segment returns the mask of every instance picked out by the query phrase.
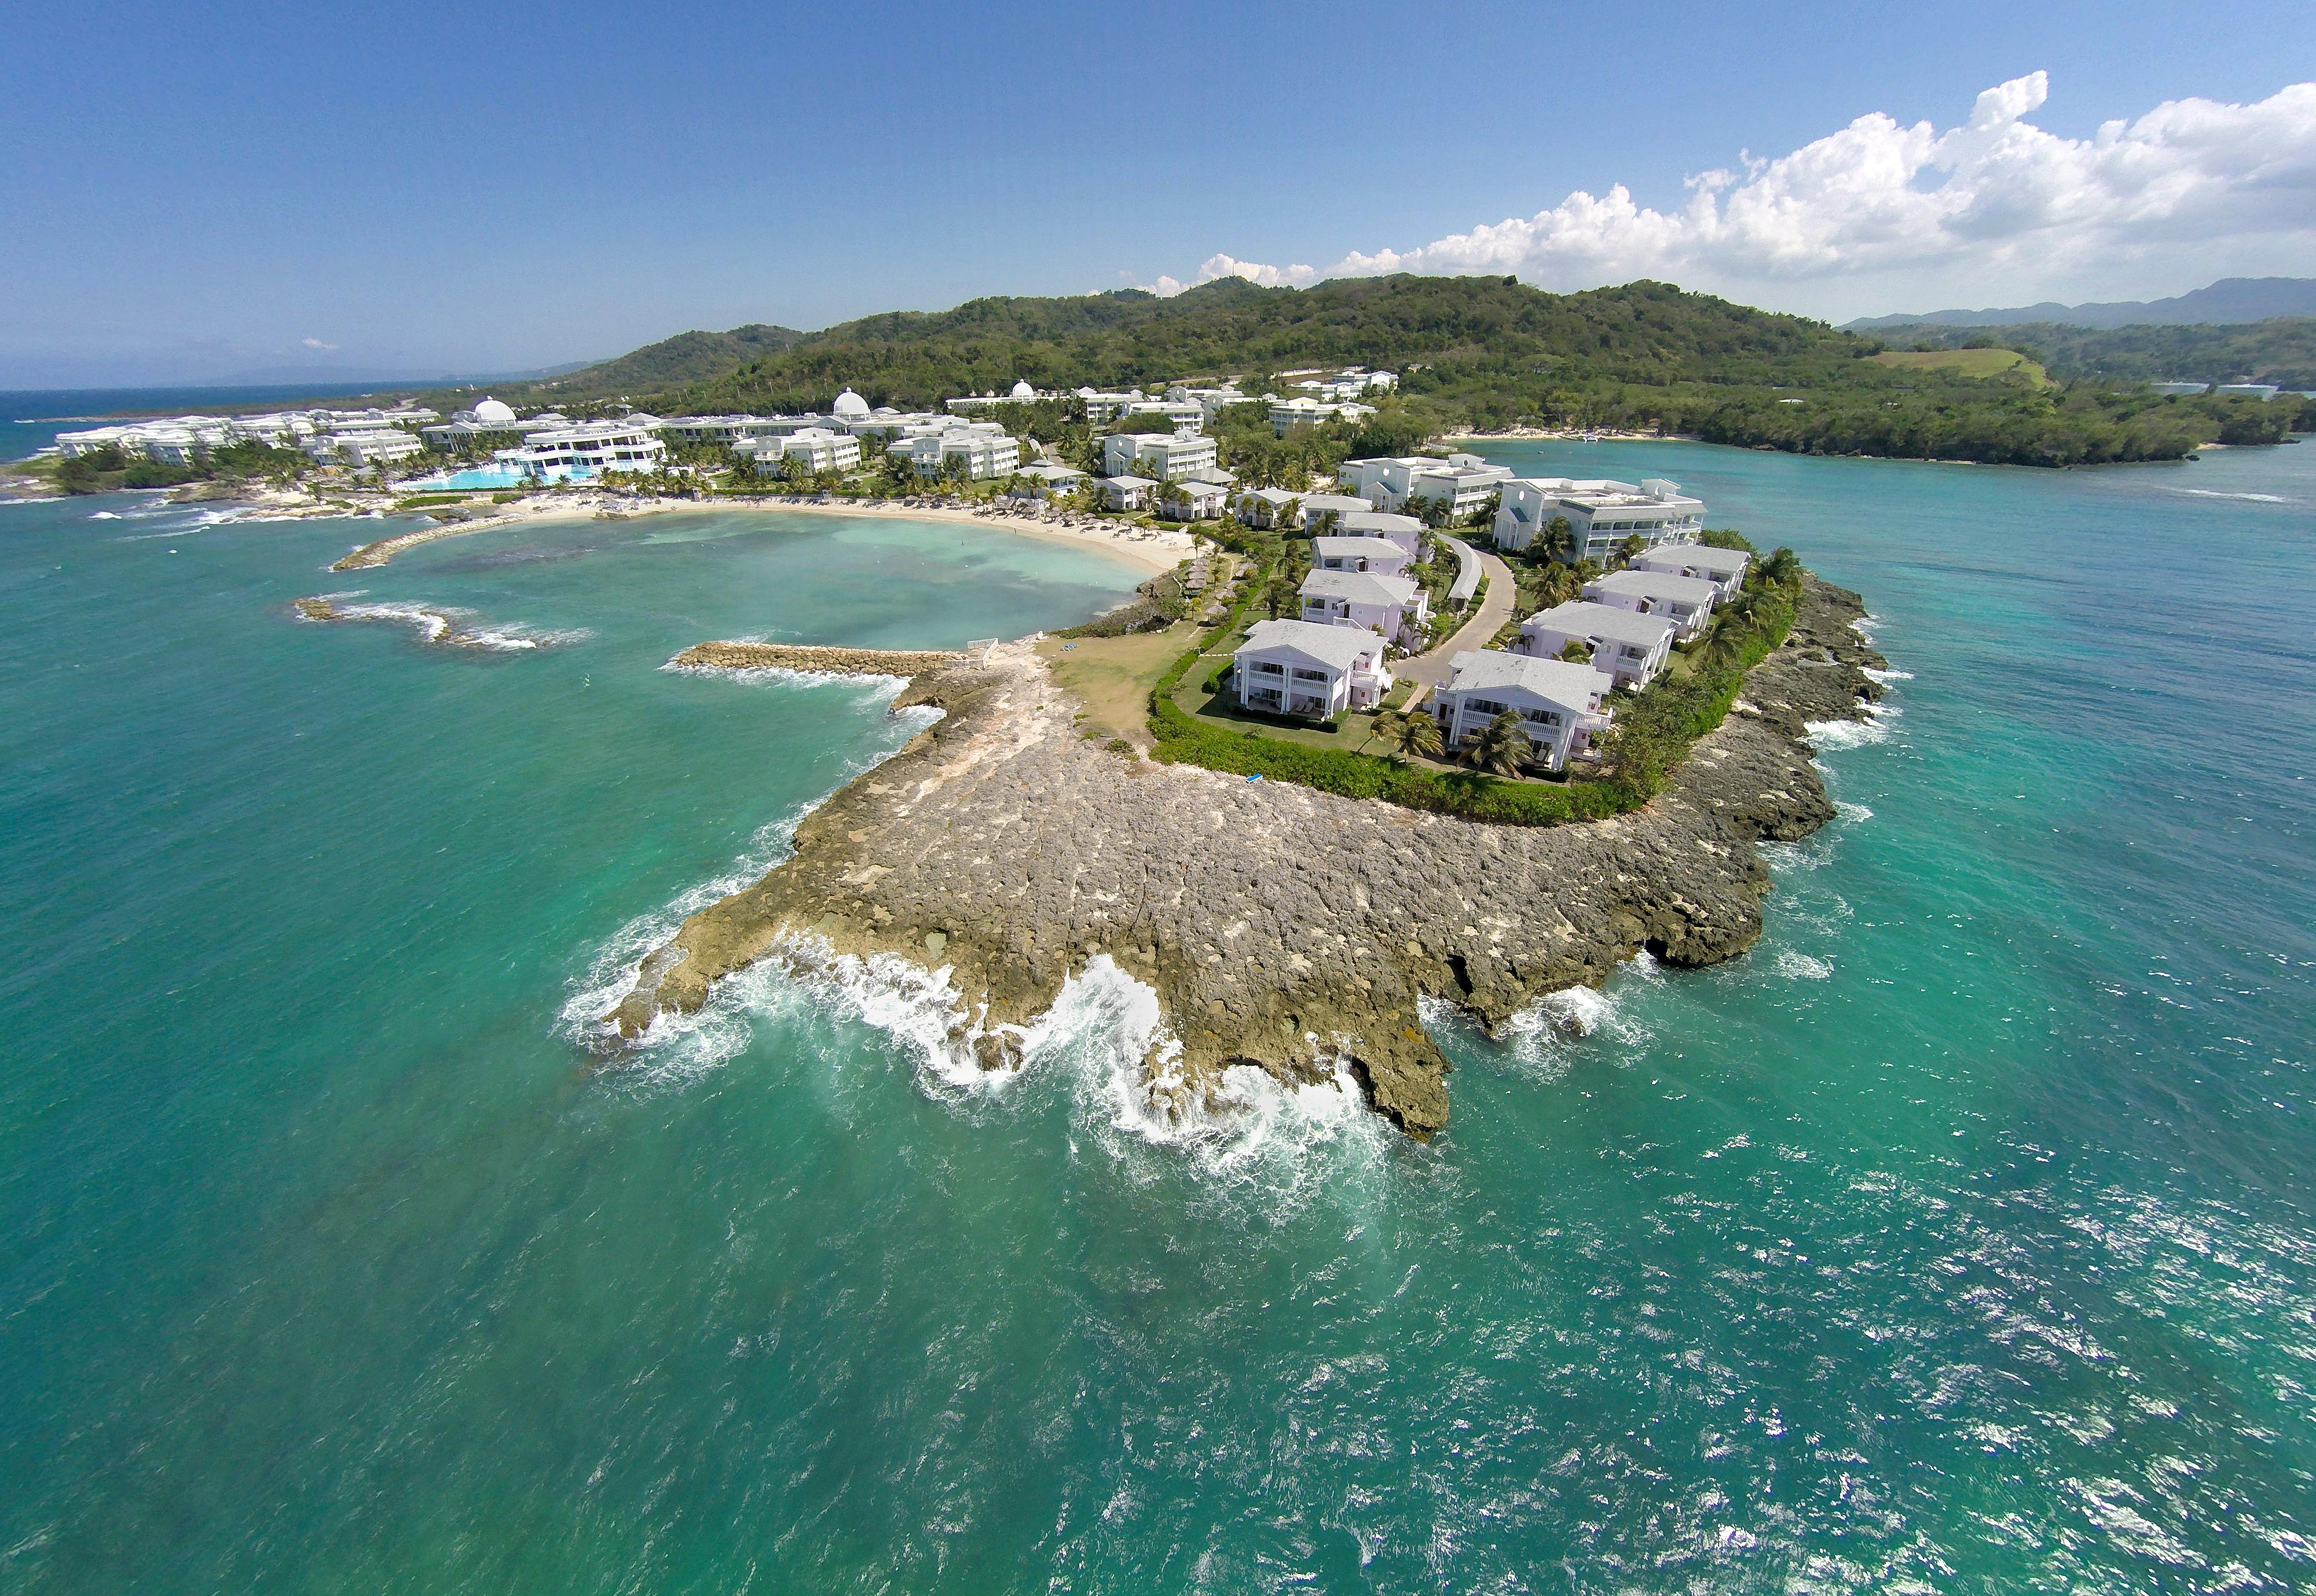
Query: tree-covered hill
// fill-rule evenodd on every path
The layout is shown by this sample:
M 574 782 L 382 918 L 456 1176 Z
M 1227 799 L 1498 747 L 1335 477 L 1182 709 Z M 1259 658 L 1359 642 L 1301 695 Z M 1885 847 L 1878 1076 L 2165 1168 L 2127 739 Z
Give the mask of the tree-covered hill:
M 2027 352 L 2058 378 L 2119 382 L 2172 380 L 2211 383 L 2251 380 L 2297 391 L 2316 389 L 2316 317 L 2303 316 L 2234 324 L 2147 324 L 2100 330 L 2050 322 L 1986 328 L 1918 324 L 1889 328 L 1877 334 L 1897 348 L 1925 344 L 1940 349 L 1997 345 Z
M 580 374 L 502 396 L 569 406 L 629 404 L 663 413 L 822 412 L 848 386 L 875 403 L 916 409 L 963 394 L 1007 391 L 1020 378 L 1041 389 L 1134 386 L 1234 376 L 1258 394 L 1285 373 L 1357 364 L 1398 371 L 1401 389 L 1373 436 L 1421 435 L 1529 424 L 1655 427 L 1724 442 L 1792 450 L 2045 465 L 2179 457 L 2203 441 L 2276 442 L 2297 408 L 2205 399 L 2164 400 L 2067 380 L 2064 362 L 2030 347 L 2061 380 L 2047 386 L 2029 368 L 2001 373 L 1885 365 L 1869 358 L 1894 343 L 1648 281 L 1558 296 L 1503 278 L 1400 276 L 1273 289 L 1227 278 L 1165 299 L 1136 289 L 1066 297 L 986 297 L 944 311 L 885 313 L 800 336 L 768 327 L 684 335 Z M 2183 327 L 2139 330 L 2189 337 L 2255 330 Z

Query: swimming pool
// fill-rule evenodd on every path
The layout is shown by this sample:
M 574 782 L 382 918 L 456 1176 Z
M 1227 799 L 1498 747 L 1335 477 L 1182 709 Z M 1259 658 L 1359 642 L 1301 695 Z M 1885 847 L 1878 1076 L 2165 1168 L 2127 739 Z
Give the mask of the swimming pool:
M 518 488 L 535 482 L 586 482 L 594 474 L 588 467 L 549 466 L 539 475 L 527 475 L 522 472 L 508 466 L 472 467 L 436 476 L 413 480 L 396 484 L 398 489 L 406 492 L 502 490 Z

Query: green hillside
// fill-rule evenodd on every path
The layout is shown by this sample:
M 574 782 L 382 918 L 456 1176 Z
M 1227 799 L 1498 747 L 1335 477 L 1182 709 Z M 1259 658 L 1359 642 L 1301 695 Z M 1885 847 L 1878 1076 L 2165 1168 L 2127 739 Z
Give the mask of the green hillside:
M 1790 450 L 2044 465 L 2181 457 L 2203 441 L 2276 442 L 2297 408 L 2203 399 L 2167 400 L 2066 381 L 2064 368 L 2035 347 L 2027 361 L 1996 354 L 1957 362 L 1875 359 L 1907 341 L 1939 349 L 2003 342 L 1983 333 L 1902 341 L 1861 335 L 1649 281 L 1560 296 L 1504 278 L 1394 276 L 1333 281 L 1305 289 L 1266 288 L 1229 278 L 1164 299 L 1136 289 L 1065 297 L 990 297 L 942 311 L 880 314 L 805 335 L 765 326 L 683 335 L 579 374 L 506 395 L 573 408 L 612 401 L 664 412 L 824 411 L 848 386 L 875 403 L 917 409 L 962 393 L 1002 392 L 1023 377 L 1040 389 L 1126 386 L 1234 376 L 1257 394 L 1286 373 L 1358 364 L 1401 373 L 1400 395 L 1357 442 L 1525 424 L 1652 427 L 1718 441 Z M 2141 330 L 2187 337 L 2257 330 L 2184 327 Z M 2033 361 L 2053 366 L 2049 384 Z
M 1884 329 L 1877 334 L 1897 349 L 1924 344 L 1941 349 L 1999 345 L 2027 352 L 2059 379 L 2121 382 L 2169 380 L 2214 382 L 2252 380 L 2294 390 L 2316 390 L 2316 317 L 2283 317 L 2256 323 L 2231 324 L 2135 325 L 2101 330 L 2050 322 L 1996 327 L 1959 327 L 1922 324 Z

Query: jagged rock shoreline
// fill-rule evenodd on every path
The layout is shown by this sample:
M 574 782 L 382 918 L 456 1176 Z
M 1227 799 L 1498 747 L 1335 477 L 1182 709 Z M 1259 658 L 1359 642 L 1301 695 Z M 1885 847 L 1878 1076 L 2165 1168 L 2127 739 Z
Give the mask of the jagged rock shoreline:
M 1664 793 L 1641 811 L 1607 820 L 1536 829 L 1485 825 L 1269 782 L 1122 757 L 1076 734 L 1071 701 L 1027 643 L 1002 645 L 982 657 L 714 643 L 686 651 L 677 664 L 909 675 L 894 707 L 935 705 L 946 714 L 893 758 L 843 787 L 798 828 L 794 856 L 753 885 L 697 913 L 641 964 L 635 987 L 605 1019 L 625 1038 L 639 1036 L 660 1012 L 696 1009 L 721 978 L 762 958 L 891 953 L 950 971 L 968 1010 L 957 1035 L 990 1068 L 1015 1063 L 1020 1031 L 1050 1006 L 1064 980 L 1101 953 L 1156 989 L 1176 1047 L 1154 1048 L 1143 1070 L 1155 1108 L 1185 1113 L 1204 1100 L 1225 1068 L 1249 1062 L 1288 1081 L 1328 1078 L 1344 1059 L 1376 1110 L 1410 1135 L 1427 1139 L 1448 1122 L 1447 1061 L 1420 1023 L 1418 998 L 1444 998 L 1492 1027 L 1548 991 L 1598 982 L 1643 948 L 1673 966 L 1705 966 L 1739 955 L 1759 937 L 1768 876 L 1754 844 L 1807 836 L 1834 816 L 1805 740 L 1805 723 L 1859 718 L 1882 690 L 1865 670 L 1885 663 L 1850 624 L 1865 614 L 1859 596 L 1807 577 L 1791 635 L 1752 671 L 1724 724 L 1699 741 Z

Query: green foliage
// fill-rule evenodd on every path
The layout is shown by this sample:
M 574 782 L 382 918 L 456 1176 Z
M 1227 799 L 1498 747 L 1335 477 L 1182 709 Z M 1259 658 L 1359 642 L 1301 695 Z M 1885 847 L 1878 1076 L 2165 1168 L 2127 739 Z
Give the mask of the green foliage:
M 2116 383 L 2168 380 L 2215 383 L 2250 379 L 2294 390 L 2316 389 L 2316 317 L 2285 317 L 2248 324 L 2140 324 L 2104 330 L 2050 323 L 2034 323 L 1988 329 L 1966 329 L 1918 323 L 1886 331 L 1881 335 L 1926 349 L 1987 346 L 1979 340 L 2026 352 L 2058 379 Z
M 287 479 L 303 474 L 312 464 L 303 453 L 255 441 L 227 444 L 201 453 L 194 465 L 181 466 L 160 464 L 111 444 L 59 462 L 54 474 L 58 486 L 67 494 L 81 495 L 130 489 L 166 488 L 206 480 L 262 478 Z
M 537 392 L 575 398 L 663 392 L 690 384 L 711 381 L 731 370 L 791 346 L 808 335 L 788 328 L 753 324 L 721 332 L 695 331 L 682 332 L 602 364 L 532 386 Z

